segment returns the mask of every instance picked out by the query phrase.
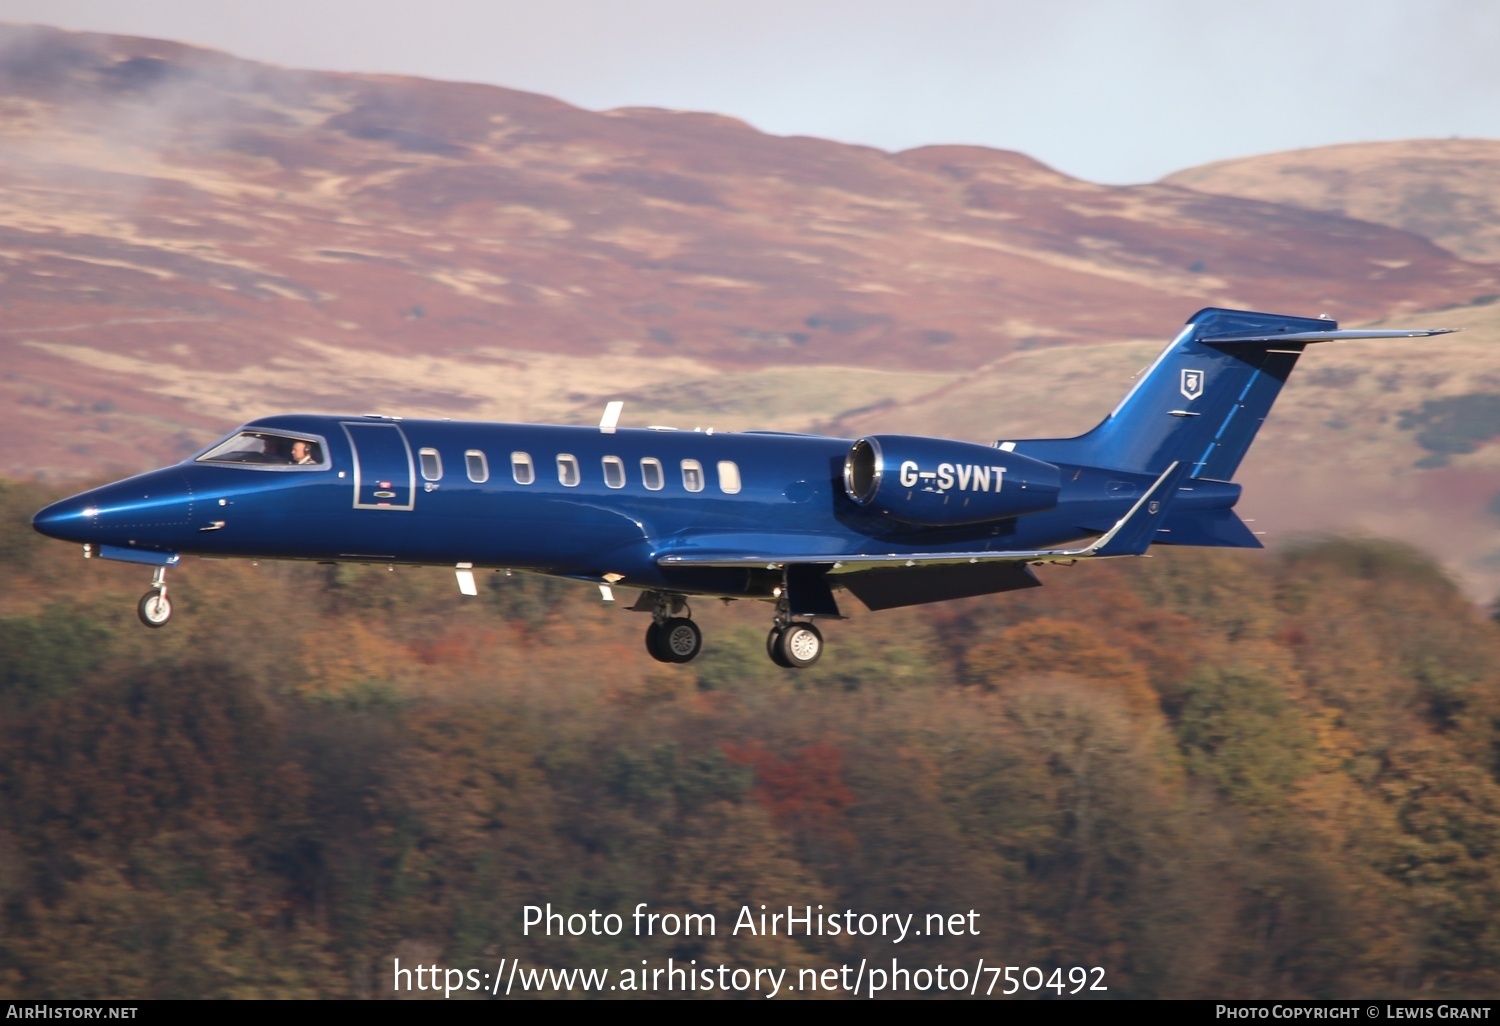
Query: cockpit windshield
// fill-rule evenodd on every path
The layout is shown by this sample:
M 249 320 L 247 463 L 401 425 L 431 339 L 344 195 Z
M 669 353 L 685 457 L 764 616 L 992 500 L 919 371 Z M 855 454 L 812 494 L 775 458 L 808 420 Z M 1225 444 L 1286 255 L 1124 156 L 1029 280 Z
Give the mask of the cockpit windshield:
M 323 440 L 315 437 L 302 437 L 268 431 L 246 430 L 237 433 L 197 458 L 197 462 L 248 466 L 260 469 L 321 469 L 330 465 Z

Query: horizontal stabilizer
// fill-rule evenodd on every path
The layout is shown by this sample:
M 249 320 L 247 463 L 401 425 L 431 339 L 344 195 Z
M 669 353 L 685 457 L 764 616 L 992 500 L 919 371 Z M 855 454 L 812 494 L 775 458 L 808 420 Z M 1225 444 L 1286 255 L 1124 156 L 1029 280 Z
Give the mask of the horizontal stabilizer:
M 1195 340 L 1208 345 L 1221 346 L 1240 344 L 1283 343 L 1308 343 L 1362 339 L 1386 339 L 1426 337 L 1454 332 L 1459 329 L 1441 328 L 1436 329 L 1382 330 L 1360 329 L 1292 332 L 1286 333 L 1259 333 L 1207 336 L 1198 336 Z

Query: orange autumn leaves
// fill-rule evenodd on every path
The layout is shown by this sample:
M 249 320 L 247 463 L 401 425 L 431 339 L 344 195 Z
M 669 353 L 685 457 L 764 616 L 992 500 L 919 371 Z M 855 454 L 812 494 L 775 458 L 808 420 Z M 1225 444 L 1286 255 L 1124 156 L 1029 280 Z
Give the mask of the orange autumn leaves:
M 190 562 L 172 572 L 179 619 L 152 633 L 133 622 L 141 568 L 90 560 L 30 537 L 25 517 L 44 497 L 0 490 L 0 727 L 0 996 L 371 996 L 395 952 L 469 966 L 506 952 L 549 965 L 687 959 L 831 965 L 871 952 L 826 938 L 518 939 L 515 922 L 521 904 L 732 913 L 743 903 L 913 911 L 982 910 L 984 936 L 924 941 L 923 953 L 954 963 L 1002 950 L 1024 965 L 1067 957 L 1108 965 L 1111 994 L 1134 996 L 1488 995 L 1500 984 L 1500 631 L 1421 554 L 1391 543 L 1341 539 L 1265 553 L 1165 552 L 1152 559 L 1047 570 L 1045 589 L 870 615 L 848 600 L 849 620 L 825 627 L 830 652 L 810 671 L 788 674 L 765 660 L 766 607 L 698 603 L 708 645 L 694 664 L 664 667 L 643 652 L 644 617 L 598 603 L 597 592 L 535 577 L 484 575 L 478 598 L 463 598 L 443 570 Z
M 1123 702 L 1133 715 L 1144 715 L 1158 710 L 1158 697 L 1149 684 L 1145 670 L 1127 652 L 1103 639 L 1098 627 L 1041 616 L 1006 629 L 970 649 L 965 660 L 970 679 L 1003 692 L 1017 682 L 1032 677 L 1065 676 L 1085 681 Z

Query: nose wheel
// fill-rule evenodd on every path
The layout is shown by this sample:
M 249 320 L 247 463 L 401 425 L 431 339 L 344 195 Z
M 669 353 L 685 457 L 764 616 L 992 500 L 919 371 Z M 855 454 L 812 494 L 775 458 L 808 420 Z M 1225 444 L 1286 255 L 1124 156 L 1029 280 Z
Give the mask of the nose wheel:
M 149 628 L 159 628 L 167 624 L 172 614 L 172 606 L 167 594 L 167 587 L 165 579 L 165 567 L 158 567 L 154 575 L 151 590 L 144 594 L 138 602 L 137 611 L 140 621 Z

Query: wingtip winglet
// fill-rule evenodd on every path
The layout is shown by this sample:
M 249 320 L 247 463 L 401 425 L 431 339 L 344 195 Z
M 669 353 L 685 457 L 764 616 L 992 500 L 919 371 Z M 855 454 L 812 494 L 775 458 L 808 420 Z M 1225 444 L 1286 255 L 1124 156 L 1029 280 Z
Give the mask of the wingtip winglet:
M 1092 556 L 1140 555 L 1149 548 L 1158 523 L 1164 518 L 1180 483 L 1193 467 L 1185 461 L 1173 462 L 1161 475 L 1153 485 L 1115 525 L 1111 530 L 1097 540 L 1084 554 Z

